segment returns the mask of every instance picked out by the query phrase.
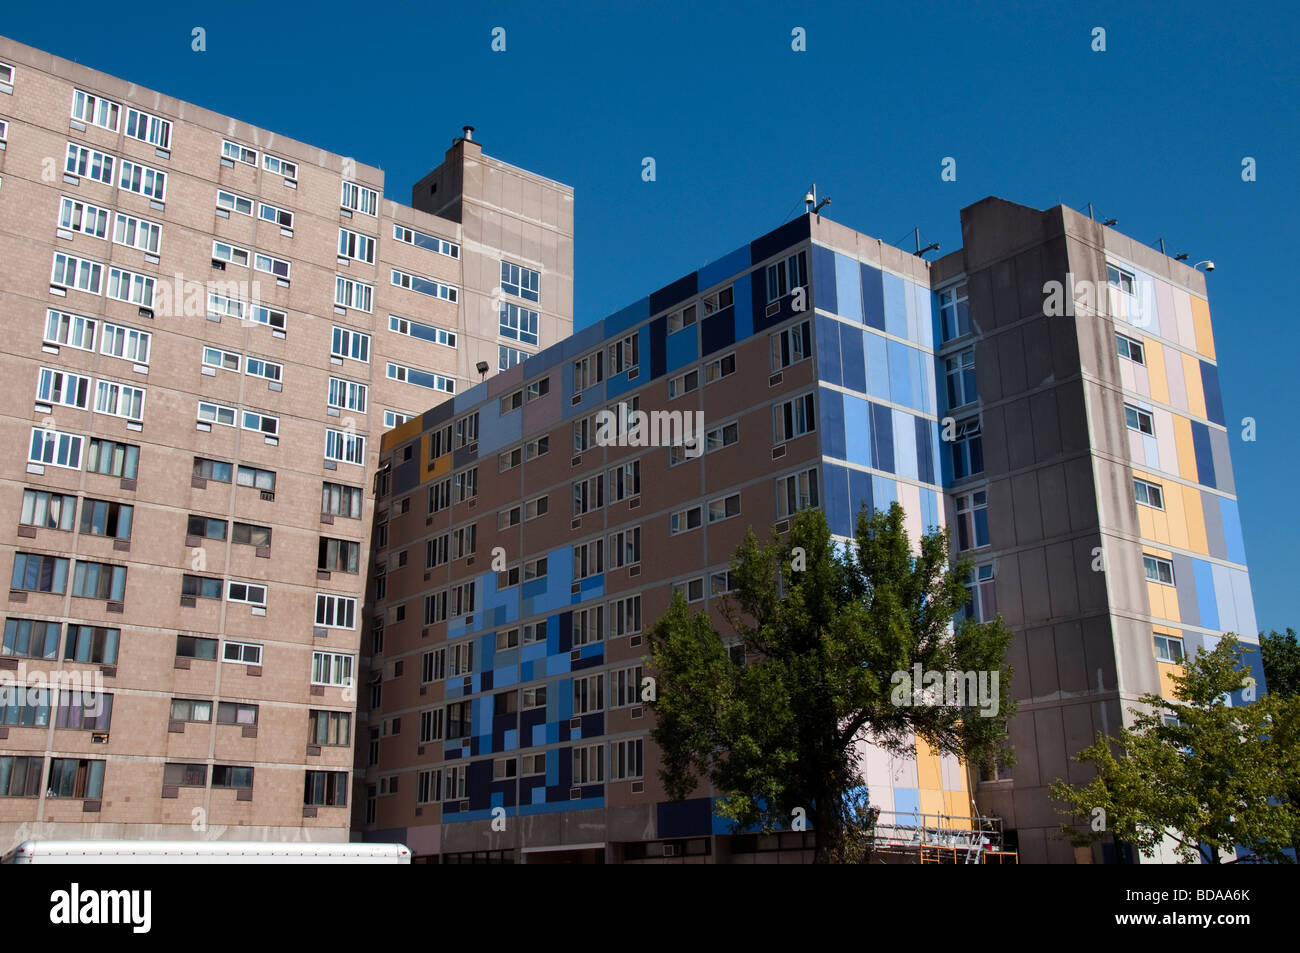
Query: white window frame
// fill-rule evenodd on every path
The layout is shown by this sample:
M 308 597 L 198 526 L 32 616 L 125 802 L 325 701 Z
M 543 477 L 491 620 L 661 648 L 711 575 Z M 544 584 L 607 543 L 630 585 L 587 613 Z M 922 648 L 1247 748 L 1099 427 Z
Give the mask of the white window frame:
M 357 601 L 356 597 L 330 593 L 316 593 L 315 625 L 318 627 L 354 630 L 356 626 Z
M 43 341 L 56 345 L 91 351 L 95 350 L 95 341 L 99 323 L 97 319 L 58 309 L 48 308 Z
M 70 117 L 87 124 L 97 126 L 116 133 L 120 128 L 122 105 L 115 101 L 74 87 Z
M 337 326 L 333 326 L 333 330 L 331 342 L 331 357 L 354 360 L 366 364 L 370 363 L 371 334 Z
M 335 408 L 362 413 L 367 413 L 368 391 L 368 385 L 346 379 L 330 376 L 327 405 Z
M 345 463 L 364 466 L 366 458 L 365 449 L 366 437 L 363 435 L 331 428 L 327 428 L 325 458 Z M 331 455 L 331 446 L 335 448 L 336 455 Z
M 113 225 L 112 239 L 114 243 L 157 256 L 160 252 L 162 229 L 161 224 L 119 211 L 115 213 Z
M 62 196 L 60 204 L 59 227 L 106 241 L 109 233 L 111 216 L 109 210 L 85 201 L 67 196 Z
M 222 139 L 221 156 L 227 159 L 255 167 L 258 165 L 258 151 L 227 139 Z
M 96 413 L 120 417 L 133 421 L 140 421 L 143 417 L 146 394 L 145 388 L 101 379 L 97 383 L 94 409 Z
M 251 217 L 254 216 L 255 203 L 253 199 L 227 190 L 217 190 L 216 208 L 222 209 Z
M 342 183 L 340 207 L 371 216 L 377 216 L 378 210 L 379 193 L 375 190 L 345 179 Z
M 262 166 L 263 170 L 280 175 L 285 179 L 296 183 L 298 178 L 298 163 L 267 153 L 263 153 L 262 160 Z
M 226 426 L 235 427 L 238 416 L 238 412 L 235 407 L 206 401 L 198 401 L 197 421 Z
M 373 285 L 336 275 L 335 295 L 334 302 L 336 306 L 355 309 L 367 313 L 372 313 L 373 305 L 374 289 Z

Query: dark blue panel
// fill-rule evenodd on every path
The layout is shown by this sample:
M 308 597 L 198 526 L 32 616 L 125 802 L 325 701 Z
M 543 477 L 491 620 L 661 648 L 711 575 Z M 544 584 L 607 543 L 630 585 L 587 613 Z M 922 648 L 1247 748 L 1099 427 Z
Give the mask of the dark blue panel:
M 576 661 L 572 661 L 570 665 L 570 670 L 576 672 L 584 669 L 601 666 L 604 662 L 603 652 L 587 657 L 581 658 Z
M 505 751 L 505 732 L 509 730 L 518 730 L 519 714 L 494 716 L 492 723 L 492 747 L 494 751 Z
M 657 804 L 657 834 L 659 838 L 671 838 L 709 835 L 711 831 L 712 807 L 711 798 L 692 798 L 679 802 L 661 802 Z
M 490 691 L 494 686 L 494 671 L 490 669 L 481 673 L 479 691 Z
M 839 349 L 839 336 L 837 332 L 837 322 L 823 316 L 817 316 L 815 322 L 816 346 L 819 378 L 823 381 L 838 385 L 842 383 Z
M 1211 488 L 1217 488 L 1209 429 L 1207 425 L 1193 421 L 1191 425 L 1198 473 L 1198 483 Z
M 581 735 L 584 740 L 605 734 L 604 721 L 604 712 L 599 712 L 592 714 L 582 716 L 581 723 Z
M 810 218 L 805 214 L 750 243 L 751 264 L 756 264 L 801 241 L 810 237 Z
M 485 759 L 468 765 L 466 787 L 470 806 L 470 810 L 485 810 L 491 808 L 490 793 L 492 762 Z
M 1208 417 L 1212 422 L 1226 426 L 1226 423 L 1217 367 L 1204 361 L 1200 361 L 1202 384 Z
M 823 510 L 831 533 L 846 536 L 852 535 L 853 518 L 849 495 L 848 473 L 846 468 L 827 463 L 823 465 L 824 486 Z
M 932 453 L 933 447 L 931 437 L 933 424 L 928 420 L 919 416 L 914 418 L 918 467 L 918 479 L 926 483 L 935 484 L 934 463 Z
M 520 731 L 519 742 L 521 747 L 527 747 L 532 745 L 532 729 L 537 725 L 546 723 L 546 709 L 542 708 L 530 709 L 520 713 Z
M 471 452 L 468 446 L 453 451 L 452 469 L 458 469 L 473 463 L 477 458 L 477 451 Z
M 693 272 L 651 294 L 649 298 L 649 312 L 654 314 L 669 308 L 691 297 L 695 296 L 698 292 L 697 273 Z
M 876 469 L 889 473 L 895 473 L 894 458 L 892 409 L 887 406 L 869 402 L 871 417 L 872 447 L 872 466 Z
M 534 804 L 532 792 L 535 788 L 545 787 L 545 778 L 543 774 L 538 776 L 528 777 L 519 779 L 519 792 L 520 804 L 525 805 Z
M 863 264 L 861 270 L 862 291 L 864 318 L 867 326 L 885 331 L 883 279 L 881 271 L 871 266 Z
M 814 306 L 831 313 L 838 313 L 835 260 L 834 251 L 815 244 L 812 248 L 812 263 L 811 261 Z
M 449 399 L 425 412 L 422 421 L 422 429 L 431 429 L 439 425 L 449 422 L 454 415 L 454 399 Z
M 516 795 L 515 778 L 493 781 L 490 785 L 488 790 L 489 802 L 488 807 L 499 806 L 512 807 L 516 805 L 515 797 Z M 495 805 L 491 804 L 492 795 L 501 794 L 501 805 Z
M 419 469 L 419 448 L 418 442 L 413 459 L 394 468 L 392 472 L 392 494 L 404 494 L 418 485 L 420 476 Z
M 666 372 L 666 355 L 667 319 L 665 315 L 652 321 L 649 326 L 650 366 L 651 379 L 663 376 Z
M 729 346 L 735 342 L 735 307 L 728 307 L 704 319 L 701 323 L 701 356 L 707 355 Z
M 559 614 L 558 619 L 559 628 L 558 639 L 558 650 L 561 652 L 570 652 L 572 645 L 572 611 L 567 611 Z
M 840 324 L 841 360 L 843 372 L 843 387 L 859 393 L 866 394 L 866 371 L 862 332 L 860 326 Z
M 869 514 L 873 506 L 871 475 L 858 470 L 849 469 L 849 499 L 853 533 L 856 533 L 856 523 L 859 511 L 865 503 Z
M 846 459 L 845 425 L 843 395 L 837 391 L 822 386 L 818 398 L 821 404 L 820 420 L 819 425 L 822 429 L 823 454 L 839 459 Z

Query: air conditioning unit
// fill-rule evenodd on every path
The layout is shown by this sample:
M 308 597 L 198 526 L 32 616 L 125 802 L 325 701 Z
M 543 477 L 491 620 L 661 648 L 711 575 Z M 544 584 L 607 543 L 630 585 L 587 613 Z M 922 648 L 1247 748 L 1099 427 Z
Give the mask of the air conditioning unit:
M 772 374 L 769 378 L 769 388 L 781 384 L 783 380 L 783 372 L 779 372 Z
M 671 857 L 675 857 L 679 855 L 680 851 L 679 845 L 665 843 L 663 846 L 663 856 L 667 858 Z
M 92 732 L 91 737 L 91 742 L 97 744 L 106 744 L 109 740 L 109 732 Z

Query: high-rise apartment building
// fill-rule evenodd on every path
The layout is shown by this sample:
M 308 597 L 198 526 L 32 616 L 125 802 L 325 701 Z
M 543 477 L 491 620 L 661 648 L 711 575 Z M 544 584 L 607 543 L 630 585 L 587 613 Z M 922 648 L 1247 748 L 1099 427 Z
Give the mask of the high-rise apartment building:
M 355 673 L 371 544 L 372 484 L 381 433 L 480 379 L 480 362 L 495 371 L 569 335 L 572 321 L 572 189 L 486 156 L 468 128 L 405 206 L 384 198 L 383 171 L 0 38 L 0 437 L 15 453 L 0 463 L 0 571 L 9 573 L 0 672 L 0 838 L 94 836 L 346 839 L 348 835 L 356 700 Z
M 1055 836 L 1060 819 L 1046 789 L 1055 777 L 1083 778 L 1069 756 L 1120 724 L 1141 693 L 1164 690 L 1182 658 L 1231 629 L 1253 643 L 1255 626 L 1202 274 L 1063 207 L 1040 211 L 989 198 L 962 211 L 964 248 L 933 263 L 811 214 L 801 217 L 384 434 L 379 465 L 374 606 L 365 655 L 355 828 L 364 838 L 407 842 L 418 856 L 446 862 L 793 861 L 808 859 L 809 833 L 735 834 L 714 815 L 708 785 L 680 804 L 666 800 L 641 684 L 647 672 L 645 636 L 676 589 L 727 633 L 718 605 L 731 588 L 727 565 L 748 526 L 763 535 L 805 507 L 822 507 L 835 535 L 849 537 L 858 507 L 902 503 L 913 540 L 932 525 L 949 528 L 955 554 L 974 559 L 968 613 L 984 621 L 999 612 L 1013 629 L 1016 766 L 967 766 L 919 746 L 915 760 L 862 751 L 870 800 L 898 825 L 997 814 L 1026 862 L 1114 859 L 1114 850 L 1076 851 Z M 659 421 L 701 422 L 698 456 L 657 426 L 654 446 L 632 439 L 634 411 Z M 613 412 L 623 440 L 598 437 L 600 411 Z

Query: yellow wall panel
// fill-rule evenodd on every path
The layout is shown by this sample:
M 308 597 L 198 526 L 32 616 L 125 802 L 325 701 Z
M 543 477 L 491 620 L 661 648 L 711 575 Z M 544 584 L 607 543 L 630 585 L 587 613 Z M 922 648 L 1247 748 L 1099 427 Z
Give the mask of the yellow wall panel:
M 1174 691 L 1175 685 L 1171 678 L 1172 674 L 1184 675 L 1184 667 L 1177 664 L 1157 661 L 1157 667 L 1159 675 L 1161 695 L 1166 698 L 1174 698 Z
M 1143 338 L 1145 360 L 1147 365 L 1150 394 L 1152 400 L 1167 405 L 1171 403 L 1165 366 L 1165 349 L 1160 342 L 1151 338 Z
M 938 790 L 942 788 L 941 774 L 939 757 L 923 739 L 916 738 L 918 785 L 921 789 L 931 789 Z
M 1197 482 L 1198 478 L 1191 424 L 1190 419 L 1177 415 L 1172 415 L 1178 457 L 1179 475 L 1192 482 Z
M 381 449 L 386 451 L 411 439 L 421 432 L 422 426 L 422 415 L 416 415 L 411 419 L 384 433 L 381 439 Z
M 1190 297 L 1195 331 L 1197 352 L 1211 360 L 1216 360 L 1215 346 L 1213 339 L 1209 308 L 1206 300 L 1193 295 Z
M 1179 355 L 1183 364 L 1184 379 L 1188 402 L 1189 411 L 1194 415 L 1203 418 L 1207 417 L 1199 359 L 1191 355 L 1183 353 Z
M 939 790 L 922 787 L 919 793 L 920 810 L 923 814 L 936 815 L 947 813 L 943 793 Z
M 1181 487 L 1184 504 L 1186 522 L 1187 540 L 1186 548 L 1203 555 L 1209 555 L 1207 534 L 1201 494 L 1199 490 L 1189 487 Z

